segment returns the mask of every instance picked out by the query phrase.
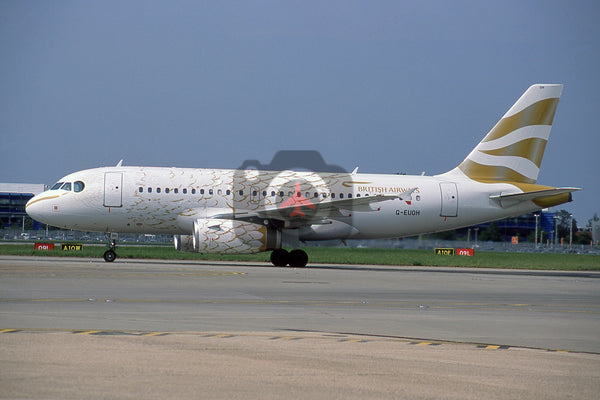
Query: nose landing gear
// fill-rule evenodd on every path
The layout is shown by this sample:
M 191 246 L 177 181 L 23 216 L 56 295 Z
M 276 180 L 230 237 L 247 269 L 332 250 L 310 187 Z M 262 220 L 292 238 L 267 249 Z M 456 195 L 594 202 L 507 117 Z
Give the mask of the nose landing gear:
M 112 234 L 108 234 L 107 232 L 106 236 L 109 241 L 109 248 L 103 255 L 104 260 L 107 262 L 113 262 L 117 257 L 116 253 L 115 252 L 116 247 L 116 242 L 118 238 L 118 234 L 114 233 Z

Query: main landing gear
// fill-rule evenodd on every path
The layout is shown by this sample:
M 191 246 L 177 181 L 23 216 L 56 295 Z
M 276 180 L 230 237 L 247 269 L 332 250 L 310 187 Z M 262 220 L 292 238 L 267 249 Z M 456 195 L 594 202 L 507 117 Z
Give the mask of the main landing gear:
M 104 253 L 103 257 L 106 262 L 113 262 L 117 257 L 116 253 L 115 253 L 117 237 L 118 237 L 117 234 L 110 234 L 112 235 L 107 234 L 106 236 L 109 241 L 109 249 Z
M 304 251 L 300 249 L 296 249 L 289 252 L 284 249 L 276 249 L 271 253 L 270 260 L 274 266 L 284 267 L 288 265 L 292 267 L 302 268 L 306 266 L 308 261 L 308 255 Z

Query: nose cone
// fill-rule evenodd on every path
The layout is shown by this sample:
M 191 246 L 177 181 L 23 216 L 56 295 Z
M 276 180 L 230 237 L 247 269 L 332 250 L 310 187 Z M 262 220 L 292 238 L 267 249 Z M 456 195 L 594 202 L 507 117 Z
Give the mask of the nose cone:
M 49 196 L 45 193 L 42 193 L 35 196 L 28 201 L 25 207 L 26 213 L 33 219 L 39 222 L 50 224 L 49 219 L 52 211 L 51 206 L 50 198 L 54 198 L 57 196 Z

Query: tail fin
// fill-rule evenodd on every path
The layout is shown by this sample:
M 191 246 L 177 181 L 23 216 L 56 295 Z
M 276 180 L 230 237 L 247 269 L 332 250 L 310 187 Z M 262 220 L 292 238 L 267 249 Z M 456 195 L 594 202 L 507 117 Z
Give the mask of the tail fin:
M 482 182 L 501 182 L 536 183 L 543 155 L 563 86 L 559 84 L 537 84 L 530 87 L 508 111 L 476 147 L 458 167 L 465 175 L 474 180 Z

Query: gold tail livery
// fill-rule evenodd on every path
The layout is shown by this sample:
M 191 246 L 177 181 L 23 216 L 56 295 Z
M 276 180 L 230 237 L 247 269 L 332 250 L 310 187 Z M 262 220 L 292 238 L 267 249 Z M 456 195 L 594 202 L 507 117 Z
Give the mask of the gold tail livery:
M 455 229 L 526 213 L 571 201 L 571 193 L 580 189 L 571 187 L 556 188 L 536 184 L 544 153 L 563 86 L 556 84 L 535 84 L 527 90 L 458 166 L 446 173 L 432 176 L 415 176 L 383 174 L 342 173 L 158 167 L 113 166 L 78 171 L 64 177 L 49 190 L 32 198 L 26 206 L 27 213 L 35 220 L 61 228 L 110 233 L 139 233 L 172 234 L 177 250 L 205 253 L 238 254 L 271 251 L 273 265 L 303 267 L 309 262 L 306 253 L 299 248 L 301 242 L 336 239 L 394 238 Z M 113 240 L 103 258 L 112 262 L 116 256 Z M 289 253 L 282 245 L 293 247 Z

